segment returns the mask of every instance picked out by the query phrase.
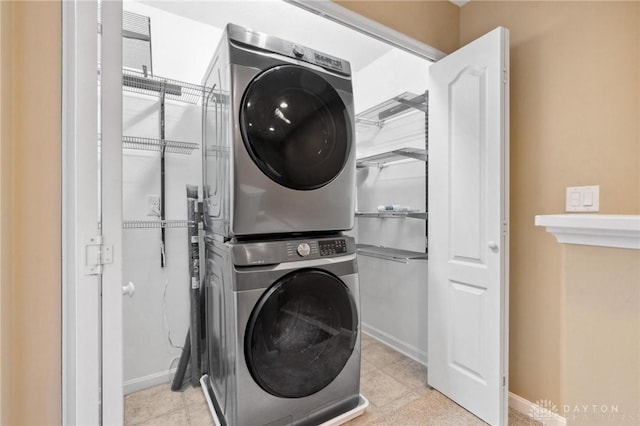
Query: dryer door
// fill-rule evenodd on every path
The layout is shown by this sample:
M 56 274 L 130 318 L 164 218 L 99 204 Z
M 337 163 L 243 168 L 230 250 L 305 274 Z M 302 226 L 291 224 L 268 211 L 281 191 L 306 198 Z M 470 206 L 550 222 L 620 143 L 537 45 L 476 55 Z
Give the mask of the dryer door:
M 292 398 L 305 397 L 323 389 L 339 375 L 352 353 L 357 340 L 358 318 L 355 302 L 347 286 L 336 276 L 318 269 L 301 269 L 283 277 L 268 289 L 255 306 L 245 332 L 245 354 L 248 367 L 253 378 L 264 390 L 276 396 Z
M 272 67 L 258 75 L 250 84 L 245 92 L 240 110 L 240 127 L 245 146 L 254 162 L 269 178 L 283 186 L 298 190 L 313 190 L 326 185 L 339 175 L 346 163 L 350 152 L 353 131 L 348 110 L 337 91 L 319 74 L 301 66 L 290 65 Z

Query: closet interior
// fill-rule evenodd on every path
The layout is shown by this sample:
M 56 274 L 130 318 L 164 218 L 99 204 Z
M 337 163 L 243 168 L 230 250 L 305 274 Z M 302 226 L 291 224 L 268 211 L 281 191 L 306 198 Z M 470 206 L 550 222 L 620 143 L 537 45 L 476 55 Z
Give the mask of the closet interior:
M 355 226 L 349 233 L 357 242 L 361 311 L 361 331 L 425 365 L 427 361 L 427 145 L 427 79 L 428 61 L 285 3 L 251 4 L 229 2 L 189 3 L 183 7 L 171 2 L 153 3 L 124 1 L 123 64 L 123 281 L 135 283 L 135 291 L 123 302 L 124 342 L 124 395 L 172 381 L 189 324 L 189 294 L 190 284 L 186 185 L 202 186 L 202 82 L 202 78 L 227 21 L 313 47 L 351 62 L 355 111 L 355 135 L 357 160 Z

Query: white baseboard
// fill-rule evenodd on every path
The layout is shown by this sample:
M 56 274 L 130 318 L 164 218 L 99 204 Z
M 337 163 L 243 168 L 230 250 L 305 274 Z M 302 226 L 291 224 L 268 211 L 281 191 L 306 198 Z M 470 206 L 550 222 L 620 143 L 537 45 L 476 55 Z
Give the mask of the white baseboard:
M 362 331 L 366 334 L 410 358 L 427 367 L 427 353 L 407 343 L 402 341 L 387 333 L 365 323 L 362 323 Z
M 126 395 L 158 385 L 169 383 L 170 378 L 172 378 L 178 368 L 172 368 L 174 369 L 164 371 L 141 377 L 125 381 L 123 384 L 123 393 Z
M 544 407 L 529 401 L 513 393 L 509 392 L 509 407 L 546 426 L 566 426 L 567 422 L 565 418 L 560 415 L 556 412 L 548 410 L 548 407 Z

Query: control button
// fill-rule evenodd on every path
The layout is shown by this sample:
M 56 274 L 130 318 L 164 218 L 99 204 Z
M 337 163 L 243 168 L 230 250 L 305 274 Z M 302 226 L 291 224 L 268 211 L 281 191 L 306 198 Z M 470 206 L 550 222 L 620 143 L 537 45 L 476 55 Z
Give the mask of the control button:
M 300 58 L 304 57 L 305 53 L 305 51 L 303 47 L 297 45 L 293 45 L 292 52 L 295 57 Z
M 302 257 L 308 256 L 309 255 L 311 250 L 309 244 L 305 243 L 302 243 L 298 245 L 297 249 L 297 253 Z

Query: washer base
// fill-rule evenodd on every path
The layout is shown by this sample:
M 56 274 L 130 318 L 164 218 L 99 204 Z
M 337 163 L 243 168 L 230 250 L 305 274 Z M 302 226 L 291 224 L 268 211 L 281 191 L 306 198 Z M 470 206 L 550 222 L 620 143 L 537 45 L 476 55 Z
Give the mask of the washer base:
M 334 418 L 323 423 L 318 426 L 339 426 L 363 414 L 369 405 L 369 401 L 360 393 L 360 400 L 357 406 L 350 410 L 337 416 Z M 202 390 L 204 395 L 215 426 L 222 426 L 223 423 L 220 420 L 214 407 L 212 397 L 209 391 L 208 382 L 209 384 L 208 375 L 203 375 L 200 380 Z

